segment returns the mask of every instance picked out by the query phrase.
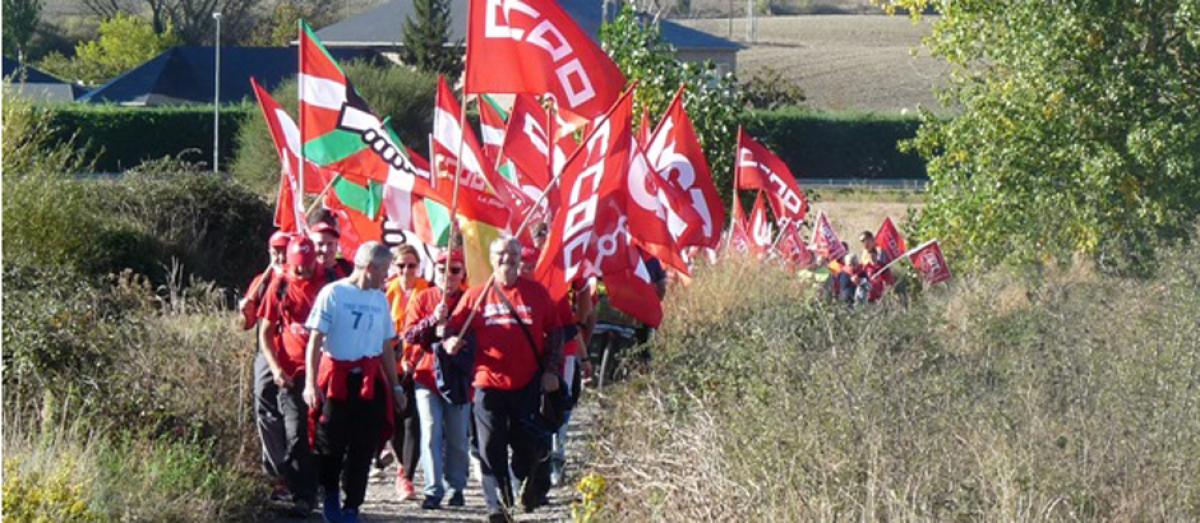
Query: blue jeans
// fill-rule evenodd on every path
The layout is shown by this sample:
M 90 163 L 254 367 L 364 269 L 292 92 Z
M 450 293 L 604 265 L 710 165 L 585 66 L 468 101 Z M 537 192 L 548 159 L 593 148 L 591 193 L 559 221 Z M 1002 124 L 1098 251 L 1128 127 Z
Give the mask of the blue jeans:
M 415 392 L 417 409 L 420 421 L 420 461 L 425 483 L 423 495 L 440 501 L 445 495 L 447 488 L 452 492 L 463 492 L 466 485 L 469 465 L 468 454 L 468 436 L 470 416 L 470 404 L 454 405 L 445 400 L 438 392 L 417 384 Z

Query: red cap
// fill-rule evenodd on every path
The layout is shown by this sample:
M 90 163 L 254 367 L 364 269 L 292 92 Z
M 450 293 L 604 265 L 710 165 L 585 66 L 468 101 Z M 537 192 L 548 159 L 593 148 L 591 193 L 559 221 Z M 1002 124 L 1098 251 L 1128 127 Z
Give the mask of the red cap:
M 340 238 L 340 234 L 335 226 L 327 222 L 322 221 L 314 225 L 311 229 L 313 233 L 320 233 L 329 234 L 335 237 Z
M 464 258 L 461 250 L 455 250 L 453 251 L 444 251 L 437 256 L 436 263 L 441 264 L 446 263 L 448 258 L 452 262 L 464 263 Z
M 316 251 L 314 243 L 310 239 L 302 237 L 296 237 L 291 240 L 287 248 L 286 261 L 288 265 L 298 267 L 310 267 L 316 263 Z
M 527 246 L 522 246 L 521 257 L 522 262 L 527 263 L 536 263 L 540 255 L 540 250 L 536 248 Z
M 269 240 L 269 246 L 273 248 L 286 248 L 291 238 L 291 235 L 283 231 L 277 231 L 272 234 Z

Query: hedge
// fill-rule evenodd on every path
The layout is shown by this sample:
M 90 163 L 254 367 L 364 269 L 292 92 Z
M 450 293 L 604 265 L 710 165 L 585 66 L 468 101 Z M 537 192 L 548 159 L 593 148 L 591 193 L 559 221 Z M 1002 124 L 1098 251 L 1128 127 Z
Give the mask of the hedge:
M 747 131 L 773 150 L 787 163 L 797 177 L 806 178 L 919 179 L 927 178 L 924 161 L 916 154 L 905 154 L 897 151 L 897 141 L 914 137 L 920 122 L 914 117 L 888 116 L 871 113 L 818 113 L 796 108 L 789 108 L 772 111 L 755 111 L 747 125 Z
M 782 157 L 798 177 L 809 178 L 921 179 L 926 177 L 924 161 L 915 154 L 902 154 L 896 148 L 897 141 L 913 137 L 919 124 L 917 118 L 861 113 L 821 113 L 795 108 L 752 112 L 746 129 Z M 183 154 L 182 159 L 206 164 L 211 161 L 212 125 L 212 106 L 143 108 L 54 104 L 43 106 L 54 114 L 53 123 L 64 138 L 77 131 L 81 142 L 90 141 L 93 151 L 104 150 L 98 157 L 96 167 L 100 172 L 121 172 L 145 160 Z M 223 171 L 233 167 L 239 130 L 247 115 L 257 117 L 257 108 L 249 104 L 221 107 L 221 160 Z
M 97 152 L 95 168 L 100 172 L 120 172 L 136 166 L 143 161 L 167 156 L 211 166 L 213 134 L 212 105 L 159 107 L 150 108 L 76 104 L 49 104 L 41 107 L 53 113 L 52 124 L 63 139 L 78 132 L 77 144 L 89 143 L 91 151 Z M 234 158 L 237 132 L 245 117 L 258 108 L 248 105 L 230 105 L 220 107 L 220 160 L 222 169 L 226 168 Z

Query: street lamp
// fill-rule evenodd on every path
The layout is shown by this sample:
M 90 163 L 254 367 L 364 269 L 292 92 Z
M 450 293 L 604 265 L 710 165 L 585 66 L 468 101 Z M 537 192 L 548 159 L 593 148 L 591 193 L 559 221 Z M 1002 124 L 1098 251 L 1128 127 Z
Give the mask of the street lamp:
M 219 118 L 220 108 L 219 92 L 220 70 L 220 41 L 221 13 L 218 11 L 211 14 L 216 23 L 215 52 L 214 91 L 214 116 L 213 123 L 214 127 L 213 144 L 213 160 L 212 162 L 214 175 L 219 172 Z

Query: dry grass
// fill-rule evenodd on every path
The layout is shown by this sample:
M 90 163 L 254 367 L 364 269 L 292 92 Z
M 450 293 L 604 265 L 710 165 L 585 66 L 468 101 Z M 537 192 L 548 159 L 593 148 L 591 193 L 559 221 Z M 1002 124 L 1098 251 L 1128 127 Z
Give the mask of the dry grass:
M 1200 517 L 1200 393 L 1195 378 L 1200 372 L 1200 268 L 1194 250 L 1168 253 L 1173 268 L 1145 281 L 1100 276 L 1082 263 L 1046 270 L 1034 276 L 1001 272 L 960 279 L 909 300 L 897 299 L 861 311 L 813 301 L 788 273 L 729 262 L 698 275 L 693 285 L 669 298 L 667 319 L 652 346 L 653 368 L 606 396 L 594 471 L 607 477 L 609 518 L 634 521 L 753 520 L 982 520 L 989 521 L 1134 520 L 1194 520 Z
M 922 193 L 897 191 L 818 190 L 814 192 L 817 200 L 811 204 L 810 215 L 815 217 L 818 211 L 823 211 L 830 219 L 835 230 L 855 251 L 859 248 L 857 237 L 863 231 L 876 232 L 885 218 L 890 216 L 904 234 L 905 221 L 910 211 L 919 210 L 923 205 Z
M 914 57 L 912 51 L 921 47 L 920 39 L 929 31 L 935 17 L 930 17 L 916 26 L 906 17 L 843 15 L 762 17 L 758 19 L 758 42 L 746 44 L 746 18 L 733 19 L 733 39 L 748 46 L 738 54 L 738 76 L 745 79 L 768 67 L 780 70 L 804 90 L 808 98 L 807 105 L 820 110 L 836 111 L 855 110 L 891 113 L 914 110 L 919 106 L 934 109 L 938 108 L 932 93 L 934 87 L 944 85 L 946 68 L 923 49 Z M 729 38 L 728 19 L 689 19 L 676 22 L 725 38 Z

